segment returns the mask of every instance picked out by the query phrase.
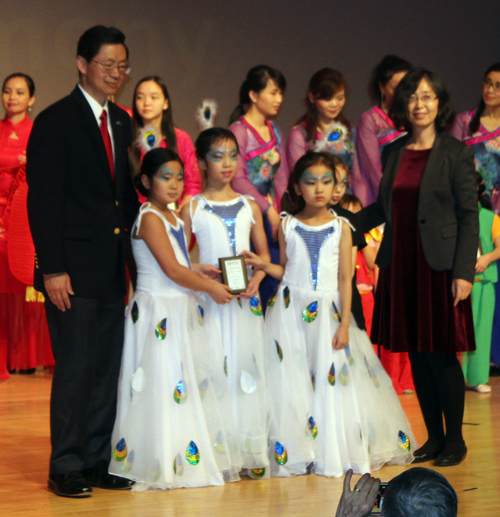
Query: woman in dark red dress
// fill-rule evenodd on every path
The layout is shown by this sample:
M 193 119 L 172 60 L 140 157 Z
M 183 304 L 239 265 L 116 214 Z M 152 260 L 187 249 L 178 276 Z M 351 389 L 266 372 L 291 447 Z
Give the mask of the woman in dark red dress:
M 46 320 L 42 294 L 35 291 L 32 287 L 34 267 L 34 250 L 28 225 L 26 205 L 27 189 L 25 175 L 26 147 L 33 124 L 27 113 L 35 101 L 33 80 L 25 74 L 15 73 L 6 78 L 2 86 L 2 102 L 6 117 L 0 121 L 0 381 L 9 377 L 8 369 L 31 373 L 38 364 L 49 366 L 54 364 Z
M 479 234 L 473 151 L 444 132 L 453 116 L 448 94 L 437 75 L 424 69 L 416 69 L 407 74 L 396 89 L 391 115 L 397 127 L 405 127 L 409 134 L 387 147 L 382 156 L 383 174 L 377 201 L 358 214 L 365 231 L 382 223 L 386 223 L 385 235 L 377 258 L 381 271 L 377 292 L 372 334 L 372 340 L 392 352 L 409 352 L 416 390 L 428 433 L 428 441 L 414 453 L 416 463 L 434 459 L 437 466 L 457 465 L 465 458 L 467 451 L 462 434 L 465 388 L 464 380 L 456 352 L 475 350 L 470 294 L 473 280 Z M 443 414 L 446 426 L 446 433 L 443 426 Z

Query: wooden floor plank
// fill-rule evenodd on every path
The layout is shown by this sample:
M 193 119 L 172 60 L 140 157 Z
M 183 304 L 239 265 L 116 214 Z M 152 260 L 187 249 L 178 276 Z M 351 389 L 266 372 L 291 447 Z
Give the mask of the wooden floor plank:
M 8 381 L 0 383 L 0 510 L 2 516 L 15 517 L 83 517 L 92 515 L 116 517 L 211 516 L 296 516 L 333 517 L 342 489 L 342 480 L 307 475 L 291 479 L 273 479 L 265 481 L 257 481 L 245 478 L 240 482 L 218 487 L 140 493 L 122 492 L 118 493 L 96 489 L 91 499 L 75 500 L 57 497 L 47 490 L 47 472 L 50 449 L 49 426 L 49 403 L 51 375 L 42 371 L 30 376 L 13 375 Z M 489 396 L 466 392 L 465 423 L 478 425 L 464 425 L 464 433 L 469 451 L 467 459 L 459 466 L 435 469 L 445 475 L 458 493 L 459 501 L 459 515 L 469 517 L 491 517 L 500 515 L 500 378 L 494 378 L 491 382 L 494 391 Z M 422 443 L 426 435 L 416 395 L 402 395 L 400 399 L 412 425 L 416 438 Z M 386 482 L 409 467 L 383 467 L 376 475 Z

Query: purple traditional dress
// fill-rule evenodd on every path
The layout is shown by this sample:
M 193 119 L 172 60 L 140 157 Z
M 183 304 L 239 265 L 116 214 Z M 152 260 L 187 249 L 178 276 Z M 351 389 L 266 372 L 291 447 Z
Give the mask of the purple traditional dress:
M 489 131 L 480 123 L 478 131 L 472 134 L 470 128 L 470 124 L 476 113 L 475 109 L 460 114 L 456 117 L 451 129 L 450 134 L 473 148 L 475 155 L 475 161 L 476 169 L 481 175 L 485 184 L 486 189 L 485 193 L 491 197 L 494 212 L 500 215 L 500 126 L 493 131 Z M 500 364 L 500 303 L 496 303 L 493 325 L 493 330 L 491 346 L 491 361 L 496 364 Z M 500 300 L 500 282 L 495 283 L 495 294 L 496 300 Z M 500 267 L 497 260 L 497 265 L 500 273 Z
M 356 142 L 356 147 L 359 169 L 359 177 L 350 178 L 353 190 L 365 206 L 372 203 L 376 200 L 378 193 L 380 180 L 382 176 L 381 153 L 384 146 L 392 142 L 406 134 L 406 132 L 401 130 L 396 129 L 395 125 L 385 112 L 379 106 L 374 106 L 362 114 L 359 124 Z
M 306 128 L 304 122 L 294 126 L 290 132 L 287 144 L 287 160 L 290 170 L 294 167 L 299 158 L 305 154 L 308 150 L 329 152 L 338 156 L 350 171 L 350 178 L 351 182 L 359 176 L 359 171 L 355 149 L 356 139 L 356 130 L 353 125 L 350 130 L 340 123 L 333 123 L 325 134 L 317 131 L 315 141 L 306 141 L 307 135 Z
M 267 143 L 243 116 L 238 118 L 229 128 L 236 137 L 239 148 L 237 172 L 232 184 L 233 189 L 240 194 L 251 196 L 258 205 L 264 216 L 264 227 L 268 242 L 272 263 L 279 264 L 279 244 L 271 238 L 271 226 L 266 216 L 269 207 L 274 206 L 279 214 L 280 210 L 281 199 L 287 188 L 288 178 L 288 172 L 281 131 L 275 122 L 266 121 L 271 137 Z M 266 275 L 260 286 L 261 303 L 265 310 L 267 300 L 278 285 L 278 281 Z

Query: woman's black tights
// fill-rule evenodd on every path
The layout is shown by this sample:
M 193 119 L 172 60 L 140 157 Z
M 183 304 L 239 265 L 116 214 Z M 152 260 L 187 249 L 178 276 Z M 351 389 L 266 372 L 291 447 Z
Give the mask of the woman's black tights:
M 409 356 L 417 395 L 428 433 L 428 440 L 421 449 L 420 453 L 434 453 L 444 448 L 444 453 L 448 454 L 460 451 L 464 444 L 462 429 L 465 395 L 465 381 L 459 361 L 455 353 L 430 353 L 410 352 Z M 446 427 L 446 434 L 443 425 L 443 414 Z

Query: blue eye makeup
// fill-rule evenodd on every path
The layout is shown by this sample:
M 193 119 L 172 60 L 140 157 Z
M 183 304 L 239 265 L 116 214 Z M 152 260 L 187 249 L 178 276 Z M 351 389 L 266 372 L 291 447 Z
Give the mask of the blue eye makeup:
M 220 148 L 215 148 L 217 149 L 212 149 L 207 153 L 207 157 L 210 161 L 215 162 L 221 162 L 226 154 L 229 153 L 229 157 L 232 161 L 236 161 L 238 153 L 236 148 L 231 149 L 227 148 L 224 149 Z
M 300 183 L 308 184 L 306 183 L 309 182 L 315 182 L 319 181 L 328 182 L 328 180 L 334 181 L 333 180 L 333 175 L 331 171 L 326 172 L 322 177 L 318 177 L 314 175 L 309 171 L 305 170 L 302 175 L 300 179 Z
M 175 174 L 165 162 L 158 170 L 155 176 L 162 181 L 167 182 L 174 178 Z M 184 170 L 182 166 L 180 170 L 177 174 L 178 181 L 184 181 Z

